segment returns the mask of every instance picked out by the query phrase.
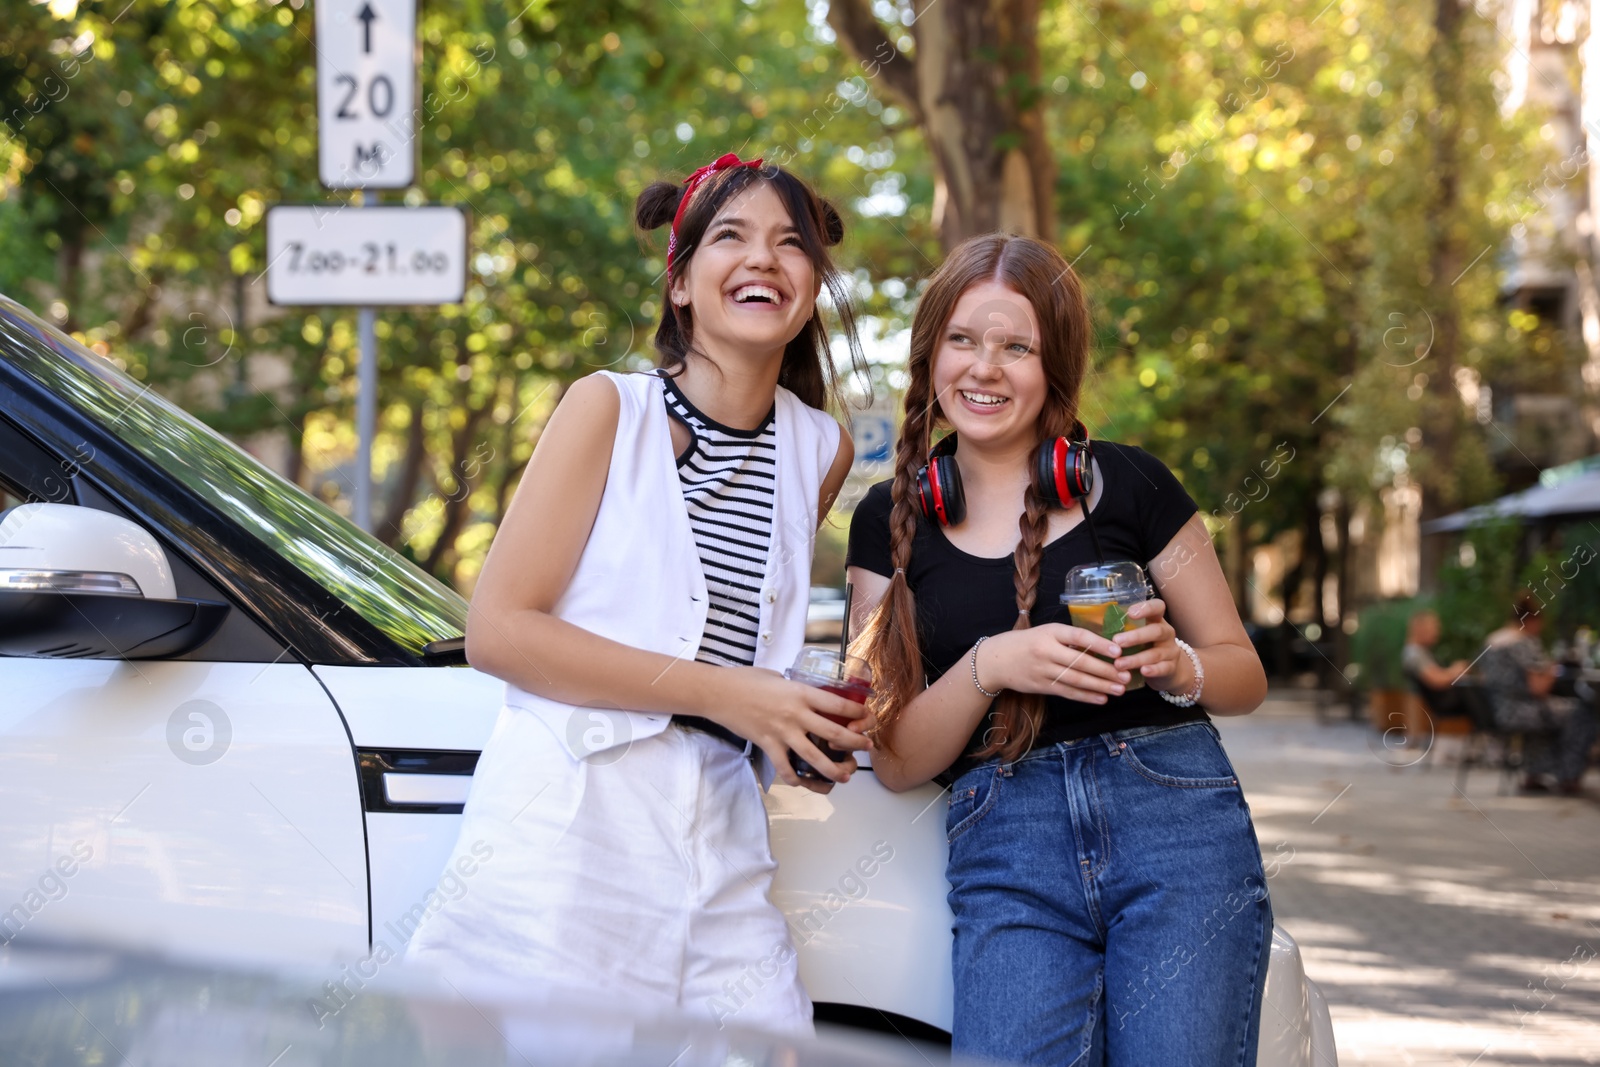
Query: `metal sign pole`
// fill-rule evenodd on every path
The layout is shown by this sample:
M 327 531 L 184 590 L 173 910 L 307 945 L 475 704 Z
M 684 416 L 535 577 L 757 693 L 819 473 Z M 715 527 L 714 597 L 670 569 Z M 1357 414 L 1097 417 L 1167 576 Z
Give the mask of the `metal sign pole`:
M 415 147 L 413 133 L 416 68 L 416 17 L 418 0 L 318 0 L 315 5 L 318 100 L 319 175 L 325 187 L 362 189 L 362 207 L 372 206 L 376 189 L 408 187 L 414 178 Z M 358 450 L 354 508 L 354 523 L 370 532 L 373 525 L 371 452 L 376 423 L 376 371 L 375 312 L 363 303 L 358 314 L 359 357 L 357 412 Z M 368 259 L 364 272 L 376 273 L 376 265 Z
M 354 507 L 356 524 L 364 531 L 371 532 L 373 524 L 372 487 L 372 447 L 375 436 L 377 385 L 377 364 L 375 334 L 375 311 L 371 306 L 359 307 L 358 318 L 359 360 L 358 369 L 357 425 L 358 439 L 357 474 Z M 363 192 L 360 206 L 366 209 L 371 194 Z
M 370 307 L 361 307 L 358 318 L 359 348 L 357 415 L 358 441 L 357 474 L 354 506 L 356 523 L 364 531 L 372 532 L 373 519 L 372 492 L 372 446 L 375 435 L 377 384 L 377 363 L 375 340 L 375 310 Z
M 377 416 L 377 366 L 374 305 L 452 302 L 455 274 L 464 280 L 464 219 L 458 212 L 423 235 L 393 228 L 391 211 L 377 202 L 379 188 L 407 189 L 414 181 L 417 149 L 414 133 L 418 59 L 417 0 L 315 0 L 319 177 L 326 188 L 362 190 L 361 207 L 378 209 L 361 222 L 362 213 L 315 214 L 309 230 L 293 208 L 275 207 L 268 215 L 269 297 L 275 304 L 353 304 L 358 307 L 357 465 L 353 521 L 370 533 L 374 525 L 372 455 Z M 448 239 L 458 226 L 463 233 L 459 241 Z
M 378 411 L 378 353 L 375 338 L 376 309 L 385 306 L 431 306 L 460 303 L 465 297 L 468 223 L 465 211 L 450 205 L 405 206 L 380 203 L 376 193 L 368 189 L 360 199 L 361 209 L 328 211 L 318 205 L 274 205 L 266 215 L 267 296 L 273 307 L 304 306 L 355 308 L 358 314 L 356 433 L 358 446 L 352 520 L 370 532 L 375 513 L 371 484 L 373 447 Z

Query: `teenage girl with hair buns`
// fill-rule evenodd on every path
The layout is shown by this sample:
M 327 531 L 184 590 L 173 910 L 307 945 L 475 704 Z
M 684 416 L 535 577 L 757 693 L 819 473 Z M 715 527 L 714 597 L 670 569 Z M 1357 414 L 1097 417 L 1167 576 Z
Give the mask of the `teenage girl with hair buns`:
M 814 535 L 852 464 L 851 439 L 823 408 L 837 385 L 817 295 L 826 284 L 859 367 L 847 284 L 826 251 L 843 237 L 839 215 L 795 176 L 728 154 L 679 184 L 656 182 L 639 197 L 635 216 L 644 230 L 671 225 L 656 373 L 600 372 L 571 384 L 548 423 L 486 561 L 468 617 L 467 654 L 473 666 L 507 681 L 506 702 L 476 770 L 452 864 L 474 863 L 468 892 L 429 915 L 411 942 L 410 956 L 465 978 L 489 974 L 621 999 L 632 1010 L 681 1012 L 771 1030 L 807 1032 L 811 1016 L 784 918 L 768 899 L 773 869 L 759 778 L 801 784 L 787 758 L 791 749 L 835 781 L 846 781 L 857 765 L 825 759 L 808 733 L 848 750 L 867 746 L 861 734 L 824 717 L 861 718 L 863 706 L 782 676 L 803 643 Z
M 1266 682 L 1193 501 L 1161 462 L 1138 448 L 1087 439 L 1079 419 L 1080 390 L 1089 365 L 1090 313 L 1078 276 L 1054 249 L 1027 238 L 992 235 L 962 243 L 932 276 L 913 319 L 904 420 L 892 480 L 873 487 L 853 516 L 849 560 L 859 644 L 874 668 L 877 780 L 898 791 L 935 779 L 948 783 L 949 899 L 954 915 L 955 1049 L 963 1053 L 1020 1064 L 1252 1065 L 1272 926 L 1260 854 L 1244 799 L 1207 714 L 1244 714 L 1263 700 Z M 1096 559 L 1143 565 L 1159 595 L 1127 610 L 1141 625 L 1112 639 L 1070 624 L 1058 601 L 1069 569 Z M 957 432 L 932 450 L 932 435 L 941 428 Z

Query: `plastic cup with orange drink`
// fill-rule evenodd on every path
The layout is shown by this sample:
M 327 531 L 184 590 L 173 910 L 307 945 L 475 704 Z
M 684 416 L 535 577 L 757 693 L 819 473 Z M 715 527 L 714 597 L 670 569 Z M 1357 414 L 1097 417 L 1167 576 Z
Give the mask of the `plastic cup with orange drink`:
M 1144 620 L 1130 617 L 1127 609 L 1152 597 L 1145 570 L 1135 562 L 1125 561 L 1079 565 L 1068 572 L 1066 588 L 1059 601 L 1068 608 L 1072 624 L 1109 639 L 1118 633 L 1139 629 L 1146 624 Z M 1124 690 L 1129 691 L 1143 687 L 1146 682 L 1138 670 L 1133 670 Z M 1124 648 L 1122 656 L 1132 656 L 1151 647 L 1146 644 Z M 1108 662 L 1113 658 L 1091 653 Z

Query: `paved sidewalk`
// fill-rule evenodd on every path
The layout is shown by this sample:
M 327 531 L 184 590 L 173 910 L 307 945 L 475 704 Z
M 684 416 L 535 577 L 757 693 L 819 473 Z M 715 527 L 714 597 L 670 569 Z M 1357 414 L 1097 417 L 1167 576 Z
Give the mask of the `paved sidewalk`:
M 1341 1064 L 1448 1065 L 1600 1064 L 1600 779 L 1591 771 L 1587 798 L 1500 796 L 1498 771 L 1474 769 L 1462 795 L 1454 790 L 1456 738 L 1440 738 L 1429 761 L 1416 766 L 1417 751 L 1387 748 L 1371 727 L 1342 720 L 1319 726 L 1309 704 L 1274 698 L 1251 717 L 1216 720 L 1251 805 L 1268 872 L 1276 921 L 1300 942 L 1308 971 L 1330 1000 Z

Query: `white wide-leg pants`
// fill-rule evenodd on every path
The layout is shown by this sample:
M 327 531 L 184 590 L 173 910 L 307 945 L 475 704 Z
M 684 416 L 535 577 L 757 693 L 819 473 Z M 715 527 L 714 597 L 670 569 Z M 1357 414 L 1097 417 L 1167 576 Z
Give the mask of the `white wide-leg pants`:
M 674 725 L 656 736 L 576 761 L 541 718 L 526 710 L 504 706 L 476 770 L 450 869 L 464 856 L 477 868 L 464 893 L 424 918 L 408 945 L 407 960 L 470 981 L 490 973 L 529 983 L 530 989 L 593 992 L 607 1003 L 645 1014 L 675 1012 L 733 1025 L 791 1034 L 811 1033 L 811 1004 L 799 981 L 795 951 L 784 918 L 768 898 L 774 870 L 765 811 L 751 762 L 724 740 Z

